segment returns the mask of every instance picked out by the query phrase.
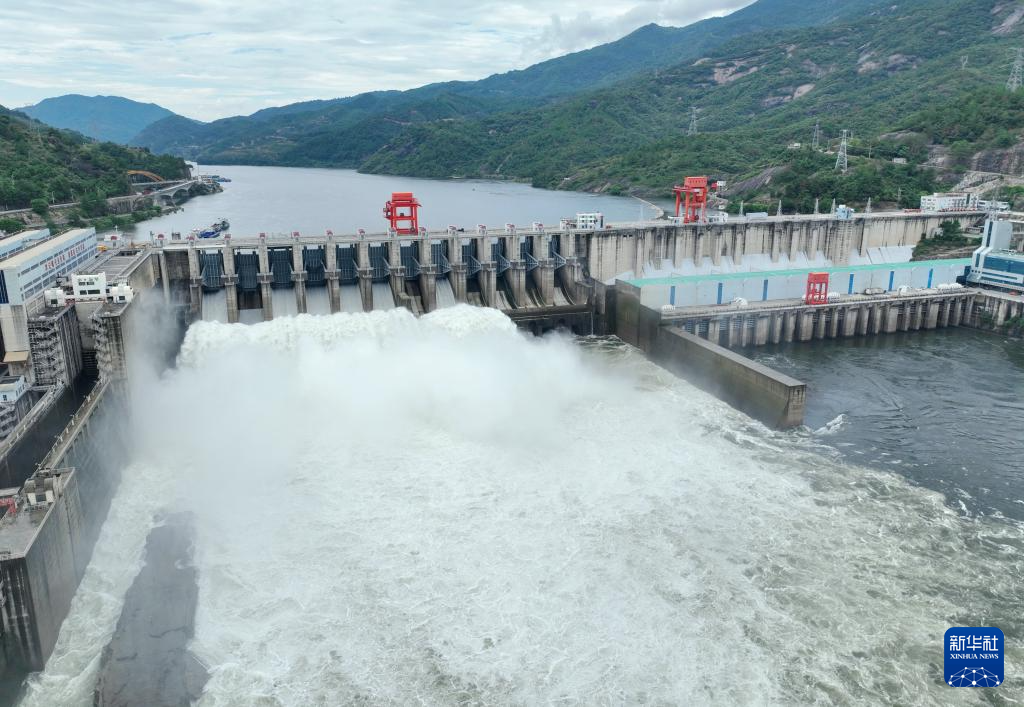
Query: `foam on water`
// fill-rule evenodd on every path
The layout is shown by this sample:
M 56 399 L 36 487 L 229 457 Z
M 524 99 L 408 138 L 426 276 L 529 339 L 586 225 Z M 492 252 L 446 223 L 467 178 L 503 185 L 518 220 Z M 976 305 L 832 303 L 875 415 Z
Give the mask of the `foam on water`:
M 941 683 L 941 639 L 950 625 L 995 625 L 1020 636 L 1021 532 L 1010 524 L 958 517 L 938 495 L 912 487 L 898 477 L 849 466 L 809 436 L 774 434 L 651 364 L 625 346 L 601 340 L 527 339 L 496 310 L 457 306 L 416 319 L 404 310 L 283 319 L 249 326 L 197 323 L 189 329 L 176 370 L 151 390 L 137 415 L 140 461 L 129 471 L 47 673 L 35 679 L 27 704 L 89 704 L 98 657 L 135 568 L 153 514 L 171 506 L 196 513 L 200 594 L 194 650 L 212 669 L 201 705 L 422 704 L 619 704 L 982 703 L 990 691 L 951 690 Z M 1011 679 L 1024 669 L 1019 650 L 1006 663 Z

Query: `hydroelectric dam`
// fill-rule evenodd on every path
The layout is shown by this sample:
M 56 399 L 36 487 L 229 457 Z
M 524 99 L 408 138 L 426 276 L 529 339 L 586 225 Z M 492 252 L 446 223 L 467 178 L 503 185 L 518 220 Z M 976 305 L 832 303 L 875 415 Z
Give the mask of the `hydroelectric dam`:
M 521 328 L 539 334 L 559 327 L 580 334 L 613 334 L 644 351 L 653 361 L 710 389 L 733 406 L 774 428 L 800 425 L 807 386 L 728 350 L 773 341 L 858 336 L 950 326 L 994 327 L 1024 313 L 1024 302 L 973 288 L 946 288 L 960 261 L 909 263 L 909 250 L 951 218 L 971 227 L 983 214 L 876 213 L 841 219 L 828 216 L 796 216 L 697 224 L 651 221 L 596 228 L 529 226 L 412 233 L 227 236 L 125 245 L 101 255 L 86 268 L 145 297 L 97 304 L 82 317 L 83 341 L 47 340 L 46 360 L 67 360 L 70 346 L 95 363 L 100 382 L 21 490 L 9 488 L 4 497 L 17 512 L 0 525 L 0 553 L 4 598 L 3 642 L 7 669 L 40 670 L 50 655 L 106 513 L 121 461 L 129 456 L 132 443 L 116 420 L 128 414 L 127 381 L 134 377 L 142 321 L 152 316 L 144 300 L 162 299 L 177 316 L 164 319 L 167 328 L 199 321 L 260 322 L 291 315 L 373 311 L 403 307 L 419 315 L 459 303 L 500 309 Z M 774 295 L 772 288 L 813 271 L 827 271 L 845 287 L 824 303 L 815 305 Z M 688 284 L 694 278 L 764 279 L 764 301 L 756 305 L 721 300 L 729 282 Z M 40 317 L 55 322 L 84 303 L 48 302 Z
M 228 323 L 266 321 L 280 315 L 366 311 L 401 306 L 419 314 L 458 302 L 497 308 L 539 332 L 559 323 L 581 334 L 595 330 L 590 314 L 604 312 L 604 291 L 618 279 L 640 276 L 646 271 L 684 268 L 720 271 L 721 267 L 753 270 L 842 265 L 893 249 L 908 250 L 950 218 L 970 225 L 982 214 L 929 214 L 893 212 L 860 215 L 844 220 L 828 215 L 733 219 L 725 223 L 684 224 L 667 221 L 638 222 L 594 228 L 505 225 L 502 229 L 449 227 L 445 232 L 389 233 L 334 235 L 279 234 L 180 240 L 155 239 L 151 251 L 158 262 L 167 301 L 186 302 L 192 319 L 222 320 Z

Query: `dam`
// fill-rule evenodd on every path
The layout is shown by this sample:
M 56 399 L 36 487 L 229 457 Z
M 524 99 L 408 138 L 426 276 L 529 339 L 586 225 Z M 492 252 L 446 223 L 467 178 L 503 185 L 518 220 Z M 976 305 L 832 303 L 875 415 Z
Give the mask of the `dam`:
M 581 334 L 590 332 L 590 310 L 603 311 L 604 292 L 618 278 L 639 277 L 650 271 L 734 268 L 759 269 L 848 264 L 871 253 L 902 249 L 902 257 L 909 260 L 909 250 L 948 219 L 972 224 L 982 213 L 940 214 L 882 212 L 841 219 L 826 215 L 733 220 L 725 223 L 687 224 L 658 221 L 611 225 L 602 229 L 507 225 L 501 229 L 450 227 L 446 232 L 406 235 L 391 233 L 335 235 L 263 234 L 256 237 L 177 240 L 155 239 L 152 250 L 157 257 L 167 300 L 187 301 L 191 318 L 232 322 L 270 321 L 276 314 L 328 313 L 404 307 L 418 314 L 459 302 L 501 309 L 516 321 L 542 322 L 545 330 L 559 323 Z
M 443 233 L 266 236 L 154 242 L 104 253 L 86 269 L 168 303 L 172 315 L 158 326 L 170 330 L 192 321 L 271 322 L 302 314 L 376 312 L 390 328 L 410 314 L 438 316 L 455 304 L 478 305 L 479 313 L 501 309 L 518 327 L 538 333 L 560 327 L 580 333 L 614 333 L 669 370 L 715 382 L 716 394 L 772 428 L 800 425 L 807 387 L 727 350 L 778 341 L 854 336 L 949 326 L 999 324 L 1021 314 L 1019 303 L 971 289 L 896 291 L 894 277 L 883 295 L 849 294 L 823 308 L 800 302 L 772 301 L 750 306 L 719 305 L 698 311 L 660 305 L 673 287 L 648 276 L 691 277 L 682 273 L 713 269 L 756 274 L 766 264 L 784 280 L 795 266 L 826 266 L 843 273 L 881 267 L 851 264 L 912 245 L 946 219 L 936 215 L 876 214 L 839 224 L 836 219 L 810 217 L 696 226 L 661 222 L 618 225 L 602 229 L 481 229 L 469 234 L 453 228 Z M 0 524 L 5 598 L 4 647 L 9 670 L 39 669 L 47 660 L 107 510 L 120 463 L 101 462 L 97 450 L 112 449 L 113 459 L 125 459 L 124 426 L 111 422 L 125 411 L 124 383 L 138 377 L 132 347 L 148 343 L 139 339 L 140 324 L 153 316 L 144 298 L 119 302 L 78 302 L 73 305 L 89 334 L 81 343 L 81 356 L 94 367 L 101 382 L 24 488 L 7 490 L 7 526 Z M 49 322 L 69 306 L 59 303 L 43 312 Z M 67 557 L 54 567 L 32 558 L 51 555 Z M 30 591 L 45 584 L 61 591 Z M 181 334 L 169 333 L 174 349 Z M 66 360 L 54 352 L 48 360 Z

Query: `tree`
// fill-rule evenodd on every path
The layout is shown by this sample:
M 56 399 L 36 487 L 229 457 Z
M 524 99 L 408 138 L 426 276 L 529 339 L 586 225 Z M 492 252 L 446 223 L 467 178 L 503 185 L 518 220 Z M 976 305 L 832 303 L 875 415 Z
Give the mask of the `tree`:
M 942 231 L 942 238 L 946 239 L 951 238 L 959 238 L 962 234 L 962 228 L 959 221 L 954 221 L 946 220 L 941 222 L 940 227 Z
M 31 200 L 30 204 L 31 210 L 40 216 L 45 218 L 48 212 L 48 203 L 46 199 L 42 198 L 35 198 Z
M 0 218 L 0 231 L 8 233 L 13 233 L 18 232 L 24 229 L 24 223 L 18 219 L 8 218 Z

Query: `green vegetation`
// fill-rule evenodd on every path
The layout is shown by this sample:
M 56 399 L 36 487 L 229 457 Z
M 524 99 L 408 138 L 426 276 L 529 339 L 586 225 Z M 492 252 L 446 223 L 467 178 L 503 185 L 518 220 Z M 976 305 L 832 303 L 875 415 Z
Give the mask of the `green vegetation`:
M 940 224 L 942 232 L 931 237 L 922 238 L 915 247 L 913 253 L 912 260 L 927 260 L 948 255 L 958 250 L 976 247 L 977 239 L 971 239 L 964 237 L 960 223 L 956 221 L 944 221 Z
M 783 200 L 784 209 L 810 210 L 816 196 L 862 206 L 869 197 L 878 205 L 916 206 L 920 195 L 944 186 L 940 177 L 922 166 L 932 141 L 949 142 L 952 155 L 963 163 L 979 149 L 1015 143 L 1024 124 L 1024 95 L 1008 96 L 1000 86 L 991 84 L 992 69 L 1004 66 L 1012 42 L 1019 41 L 1022 25 L 1011 25 L 1007 34 L 994 34 L 1013 8 L 992 0 L 950 0 L 940 3 L 911 0 L 898 5 L 882 4 L 856 22 L 750 36 L 722 47 L 704 59 L 534 110 L 409 128 L 361 165 L 365 171 L 433 176 L 504 176 L 529 179 L 538 186 L 667 195 L 672 184 L 687 174 L 713 173 L 739 183 L 766 173 L 771 176 L 735 196 L 748 199 Z M 834 156 L 785 148 L 792 142 L 809 143 L 816 119 L 820 120 L 826 146 L 834 147 L 841 128 L 853 130 L 848 175 L 834 172 Z M 699 107 L 701 135 L 686 137 L 690 106 Z M 969 51 L 973 68 L 964 70 L 959 57 Z M 907 159 L 907 165 L 892 164 L 895 157 Z
M 81 199 L 90 205 L 82 208 L 91 215 L 105 208 L 104 198 L 128 194 L 130 189 L 126 170 L 141 169 L 152 171 L 166 178 L 177 178 L 187 174 L 186 164 L 180 158 L 150 154 L 148 150 L 94 142 L 74 133 L 46 127 L 19 114 L 0 107 L 0 205 L 6 209 L 31 208 L 44 218 L 51 203 L 67 203 Z
M 441 129 L 439 137 L 446 140 L 452 134 L 442 128 L 454 122 L 456 138 L 465 123 L 504 113 L 513 122 L 521 121 L 520 112 L 532 113 L 567 98 L 616 85 L 621 86 L 658 71 L 690 63 L 734 39 L 771 27 L 778 29 L 822 25 L 837 18 L 856 16 L 879 0 L 816 0 L 813 12 L 808 12 L 804 0 L 760 0 L 725 17 L 707 19 L 682 28 L 647 25 L 616 41 L 478 81 L 433 84 L 408 91 L 382 91 L 328 101 L 314 101 L 261 111 L 246 118 L 229 118 L 206 124 L 175 116 L 153 123 L 132 141 L 158 151 L 179 154 L 208 163 L 233 163 L 357 167 L 381 149 L 404 149 L 417 134 L 418 126 L 429 125 Z M 487 148 L 487 127 L 481 135 L 477 126 L 471 139 L 457 144 L 472 145 L 474 158 Z M 435 176 L 455 175 L 459 160 L 454 159 L 436 166 Z M 429 158 L 417 159 L 418 175 L 427 176 L 435 169 Z M 653 124 L 646 140 L 633 141 L 623 134 L 620 147 L 636 146 L 658 134 Z M 437 146 L 438 154 L 463 157 Z M 615 128 L 615 115 L 604 126 Z M 510 170 L 493 169 L 491 173 L 501 175 Z M 551 130 L 570 127 L 563 122 Z

